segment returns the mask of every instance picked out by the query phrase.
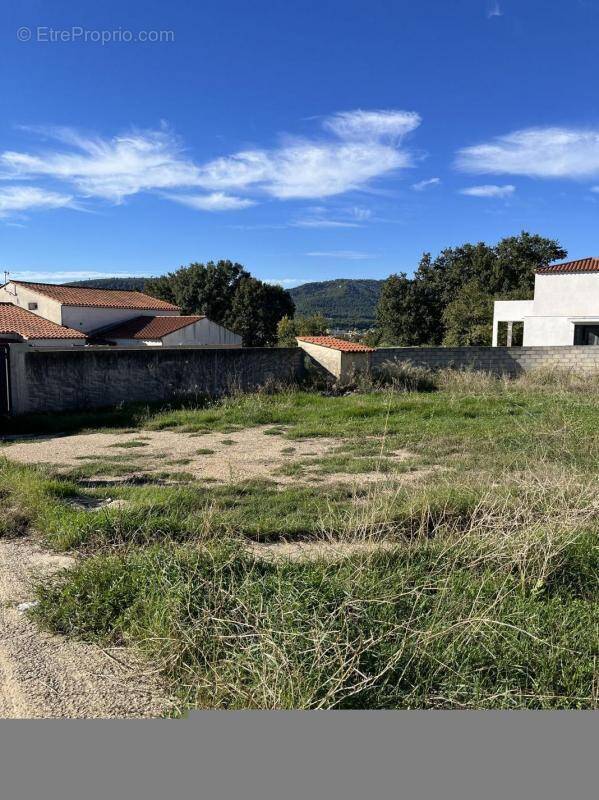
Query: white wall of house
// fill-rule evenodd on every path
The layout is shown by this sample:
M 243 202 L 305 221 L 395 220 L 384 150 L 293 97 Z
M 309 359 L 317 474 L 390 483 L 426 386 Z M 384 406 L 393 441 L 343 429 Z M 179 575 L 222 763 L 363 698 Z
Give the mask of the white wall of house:
M 165 346 L 182 345 L 204 345 L 214 347 L 242 347 L 242 337 L 206 318 L 205 318 L 163 337 L 162 341 Z
M 146 311 L 138 309 L 117 309 L 95 308 L 72 306 L 62 306 L 62 325 L 87 333 L 98 330 L 108 326 L 113 325 L 141 316 L 179 316 L 179 312 L 171 310 L 158 310 Z
M 46 297 L 22 285 L 9 282 L 6 285 L 0 288 L 0 301 L 13 303 L 13 304 L 30 311 L 35 314 L 58 324 L 64 324 L 61 320 L 61 304 L 55 300 Z M 37 304 L 37 308 L 29 308 L 29 304 Z
M 114 339 L 115 344 L 125 346 L 172 346 L 199 345 L 209 347 L 215 347 L 238 348 L 242 346 L 242 338 L 225 328 L 207 319 L 204 319 L 180 329 L 157 340 L 121 339 Z
M 581 273 L 536 274 L 535 278 L 534 301 L 498 301 L 494 302 L 493 346 L 497 346 L 497 331 L 499 321 L 524 321 L 523 346 L 566 346 L 574 344 L 575 325 L 580 324 L 599 325 L 599 272 Z

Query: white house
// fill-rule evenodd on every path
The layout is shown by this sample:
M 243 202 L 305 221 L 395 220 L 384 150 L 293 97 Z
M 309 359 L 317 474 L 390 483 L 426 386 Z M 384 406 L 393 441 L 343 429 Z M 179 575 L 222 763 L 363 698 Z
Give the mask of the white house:
M 97 336 L 104 343 L 132 346 L 160 346 L 193 345 L 201 344 L 205 346 L 234 348 L 241 347 L 241 337 L 225 328 L 211 321 L 206 316 L 194 315 L 192 316 L 137 316 L 125 322 L 102 330 Z
M 493 346 L 500 344 L 511 344 L 511 331 L 514 322 L 524 322 L 523 346 L 599 345 L 599 258 L 587 258 L 538 269 L 535 276 L 534 299 L 526 301 L 495 301 L 494 306 L 493 331 Z M 507 322 L 507 341 L 498 342 L 499 322 Z
M 87 340 L 91 344 L 115 344 L 131 346 L 158 345 L 196 345 L 214 347 L 242 347 L 241 337 L 202 316 L 182 317 L 178 306 L 140 292 L 77 287 L 10 280 L 0 288 L 0 305 L 11 304 L 33 317 L 53 324 L 69 334 L 62 337 L 63 343 L 72 344 Z

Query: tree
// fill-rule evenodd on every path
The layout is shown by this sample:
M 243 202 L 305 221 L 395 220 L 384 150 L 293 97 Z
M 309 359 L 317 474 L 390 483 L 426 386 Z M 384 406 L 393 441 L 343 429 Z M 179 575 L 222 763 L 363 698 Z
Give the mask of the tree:
M 292 317 L 295 309 L 293 301 L 288 293 L 282 287 L 265 283 L 254 278 L 242 265 L 226 260 L 216 262 L 194 263 L 159 278 L 149 280 L 145 290 L 153 296 L 166 300 L 180 306 L 183 314 L 204 314 L 213 321 L 231 329 L 242 336 L 244 346 L 262 346 L 276 343 L 276 325 L 285 314 Z
M 288 316 L 283 317 L 279 322 L 277 326 L 277 344 L 281 347 L 293 347 L 297 345 L 296 336 L 316 336 L 325 335 L 328 330 L 328 324 L 326 318 L 321 314 L 313 314 L 308 316 L 297 316 L 292 318 Z
M 288 293 L 281 286 L 263 283 L 247 274 L 240 280 L 235 292 L 231 305 L 225 317 L 225 325 L 241 335 L 244 346 L 260 346 L 275 345 L 277 338 L 277 323 L 285 316 L 293 316 L 295 308 L 292 300 Z
M 389 345 L 410 346 L 440 343 L 438 319 L 440 315 L 434 289 L 423 280 L 415 279 L 410 281 L 404 273 L 391 275 L 383 285 L 377 311 L 377 327 L 380 332 L 380 343 Z
M 443 250 L 434 260 L 429 253 L 424 253 L 412 279 L 403 274 L 390 276 L 383 286 L 377 312 L 377 322 L 381 341 L 389 344 L 406 345 L 431 345 L 450 342 L 490 343 L 490 323 L 492 319 L 492 301 L 498 299 L 526 299 L 532 296 L 535 270 L 556 260 L 566 258 L 567 252 L 557 241 L 523 232 L 517 236 L 504 238 L 494 246 L 480 242 Z M 474 303 L 469 313 L 467 305 L 469 300 Z
M 179 305 L 183 314 L 206 314 L 212 321 L 222 324 L 231 305 L 239 283 L 242 278 L 250 275 L 241 265 L 227 260 L 222 260 L 215 263 L 211 261 L 206 264 L 193 263 L 165 276 L 147 281 L 146 290 L 149 294 Z
M 493 298 L 483 290 L 477 282 L 473 280 L 467 283 L 461 288 L 453 301 L 447 305 L 443 312 L 443 320 L 445 331 L 442 345 L 449 346 L 465 346 L 490 345 L 492 336 Z

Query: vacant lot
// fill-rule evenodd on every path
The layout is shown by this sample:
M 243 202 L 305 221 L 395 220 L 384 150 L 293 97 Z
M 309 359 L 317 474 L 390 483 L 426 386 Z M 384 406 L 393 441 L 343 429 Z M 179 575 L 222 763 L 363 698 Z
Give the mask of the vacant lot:
M 151 658 L 187 705 L 226 708 L 587 708 L 596 707 L 598 642 L 599 412 L 595 381 L 549 376 L 509 383 L 470 373 L 420 382 L 432 392 L 404 391 L 396 387 L 336 397 L 298 391 L 235 397 L 193 408 L 154 411 L 135 407 L 101 415 L 22 420 L 22 431 L 46 431 L 44 437 L 5 441 L 0 481 L 4 536 L 35 530 L 48 546 L 75 554 L 76 566 L 38 584 L 35 619 L 50 630 L 104 644 L 132 644 Z

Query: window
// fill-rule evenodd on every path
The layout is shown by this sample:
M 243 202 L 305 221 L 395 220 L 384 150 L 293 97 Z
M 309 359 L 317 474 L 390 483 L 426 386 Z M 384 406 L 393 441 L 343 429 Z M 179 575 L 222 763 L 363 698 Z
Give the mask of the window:
M 599 325 L 574 325 L 574 345 L 599 345 Z
M 36 302 L 29 302 L 28 305 L 28 309 L 32 311 L 37 310 L 38 308 L 38 303 Z

